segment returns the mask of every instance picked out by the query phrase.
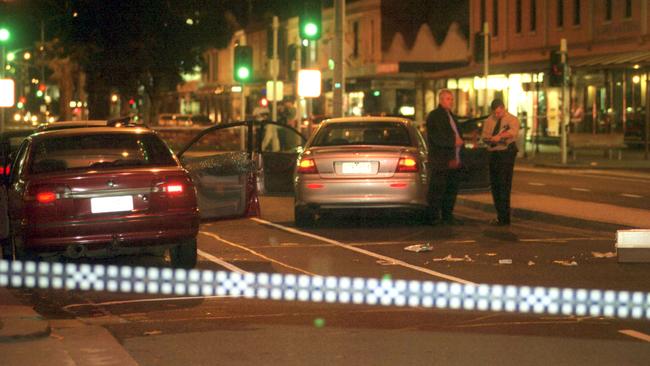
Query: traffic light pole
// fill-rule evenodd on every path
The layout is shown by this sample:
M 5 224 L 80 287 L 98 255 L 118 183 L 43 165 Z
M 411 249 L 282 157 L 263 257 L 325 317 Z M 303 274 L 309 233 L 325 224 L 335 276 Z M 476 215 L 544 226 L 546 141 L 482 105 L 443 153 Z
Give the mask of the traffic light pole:
M 278 66 L 278 38 L 279 20 L 277 16 L 273 16 L 272 24 L 273 38 L 273 53 L 271 71 L 273 81 L 272 85 L 273 89 L 272 114 L 272 121 L 277 121 L 277 103 L 278 95 L 277 90 Z
M 344 115 L 343 100 L 345 93 L 345 73 L 344 50 L 344 30 L 345 20 L 346 0 L 334 0 L 335 30 L 335 40 L 334 60 L 333 81 L 332 85 L 333 89 L 333 111 L 334 117 L 341 117 Z
M 302 123 L 302 109 L 301 98 L 298 92 L 298 87 L 299 73 L 302 67 L 301 63 L 302 55 L 302 44 L 299 35 L 297 39 L 296 60 L 296 66 L 295 85 L 296 113 L 296 124 L 295 129 L 300 130 Z
M 488 93 L 489 92 L 488 88 L 489 66 L 489 44 L 490 46 L 489 39 L 489 23 L 484 21 L 483 28 L 484 44 L 483 48 L 484 56 L 483 54 L 484 66 L 484 77 L 485 81 L 484 90 L 484 114 L 488 114 L 490 112 L 489 108 Z
M 568 81 L 569 75 L 567 54 L 568 54 L 566 38 L 562 38 L 560 46 L 561 58 L 563 69 L 562 96 L 562 115 L 560 133 L 561 131 L 561 162 L 563 165 L 567 163 L 567 148 L 568 136 L 569 112 L 569 106 L 570 102 L 569 100 Z

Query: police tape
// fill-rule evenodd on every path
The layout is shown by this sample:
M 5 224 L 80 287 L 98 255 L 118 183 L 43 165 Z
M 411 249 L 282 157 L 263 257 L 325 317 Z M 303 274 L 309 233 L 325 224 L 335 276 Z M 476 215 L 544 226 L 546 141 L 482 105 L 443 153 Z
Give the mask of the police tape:
M 392 306 L 402 306 L 462 310 L 544 314 L 570 316 L 584 316 L 650 320 L 650 293 L 592 289 L 552 288 L 508 285 L 464 284 L 449 282 L 297 275 L 288 274 L 245 273 L 191 269 L 182 269 L 117 265 L 9 261 L 0 260 L 0 287 L 55 289 L 132 293 L 158 295 L 191 296 L 227 296 L 254 299 Z

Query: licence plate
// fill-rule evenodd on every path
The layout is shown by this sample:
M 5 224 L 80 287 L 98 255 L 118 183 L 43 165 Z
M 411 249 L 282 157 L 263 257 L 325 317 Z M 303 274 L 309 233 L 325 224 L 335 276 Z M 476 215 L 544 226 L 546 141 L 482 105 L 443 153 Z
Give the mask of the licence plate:
M 372 172 L 371 163 L 369 162 L 343 162 L 341 166 L 341 172 L 344 174 L 369 174 Z
M 95 198 L 91 198 L 91 212 L 94 213 L 120 212 L 133 210 L 133 197 L 129 195 L 127 196 L 99 197 Z

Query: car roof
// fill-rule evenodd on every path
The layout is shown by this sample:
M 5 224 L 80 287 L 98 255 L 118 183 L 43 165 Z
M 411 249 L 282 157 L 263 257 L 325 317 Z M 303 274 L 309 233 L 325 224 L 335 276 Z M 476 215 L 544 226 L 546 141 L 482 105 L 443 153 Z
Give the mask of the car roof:
M 151 129 L 144 127 L 124 127 L 118 128 L 101 126 L 103 127 L 70 128 L 64 129 L 45 130 L 32 135 L 32 138 L 37 139 L 41 139 L 56 136 L 72 136 L 94 134 L 139 134 L 148 133 L 152 134 L 154 133 Z
M 343 117 L 325 119 L 322 123 L 332 124 L 330 123 L 361 122 L 386 122 L 384 123 L 393 122 L 391 123 L 397 122 L 411 125 L 412 121 L 406 118 L 398 117 L 394 117 L 362 116 L 356 116 L 354 117 Z

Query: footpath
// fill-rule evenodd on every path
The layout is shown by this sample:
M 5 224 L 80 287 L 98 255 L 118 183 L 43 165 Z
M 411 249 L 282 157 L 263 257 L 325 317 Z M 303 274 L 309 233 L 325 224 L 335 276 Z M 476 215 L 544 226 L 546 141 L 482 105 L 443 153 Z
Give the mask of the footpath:
M 0 287 L 0 353 L 3 366 L 22 365 L 131 365 L 137 364 L 110 333 L 103 327 L 84 323 L 78 320 L 46 320 L 30 307 L 23 305 L 15 298 L 10 289 Z M 558 220 L 563 223 L 581 226 L 592 224 L 613 229 L 630 228 L 650 228 L 650 211 L 597 203 L 565 199 L 552 196 L 514 193 L 512 197 L 513 217 L 521 219 Z M 582 154 L 575 162 L 569 155 L 567 164 L 561 164 L 559 150 L 555 147 L 542 147 L 539 152 L 528 151 L 527 156 L 518 158 L 516 165 L 517 170 L 544 169 L 551 171 L 561 169 L 567 172 L 575 168 L 583 171 L 596 170 L 601 174 L 650 180 L 650 160 L 646 160 L 643 150 L 624 151 L 622 160 L 611 160 L 597 152 L 591 155 Z M 494 211 L 490 192 L 460 194 L 457 203 L 488 211 Z

